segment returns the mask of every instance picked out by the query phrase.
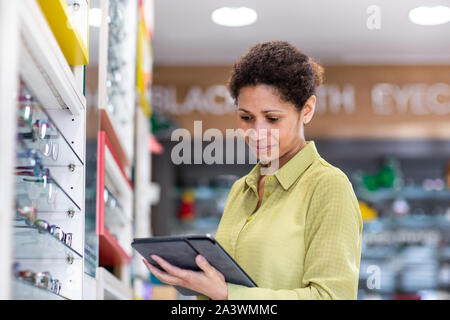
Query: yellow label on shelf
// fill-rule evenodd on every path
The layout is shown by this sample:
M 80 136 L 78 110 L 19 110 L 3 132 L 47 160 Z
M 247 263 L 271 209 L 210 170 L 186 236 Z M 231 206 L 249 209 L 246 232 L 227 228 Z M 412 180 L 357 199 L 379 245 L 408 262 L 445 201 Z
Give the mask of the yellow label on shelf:
M 150 99 L 148 95 L 148 92 L 151 79 L 152 65 L 152 49 L 150 40 L 148 36 L 147 29 L 145 25 L 145 22 L 142 11 L 140 11 L 140 20 L 138 26 L 137 44 L 136 83 L 138 98 L 139 105 L 142 109 L 144 113 L 147 117 L 151 117 L 151 108 Z
M 89 62 L 89 52 L 88 50 L 89 36 L 87 36 L 87 43 L 86 46 L 79 32 L 72 19 L 66 0 L 37 0 L 38 3 L 66 59 L 69 65 L 87 65 Z M 90 1 L 88 1 L 88 9 L 89 5 Z

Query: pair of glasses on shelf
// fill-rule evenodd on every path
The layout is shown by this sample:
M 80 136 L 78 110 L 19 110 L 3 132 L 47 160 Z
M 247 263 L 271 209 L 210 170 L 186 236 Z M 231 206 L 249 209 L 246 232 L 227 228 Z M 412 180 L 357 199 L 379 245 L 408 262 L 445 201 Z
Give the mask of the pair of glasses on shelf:
M 122 73 L 118 70 L 115 71 L 107 74 L 107 81 L 109 81 L 107 84 L 107 86 L 112 87 L 120 87 L 122 83 Z
M 117 38 L 109 41 L 108 52 L 107 50 L 108 58 L 108 67 L 110 67 L 110 61 L 113 60 L 122 60 L 124 55 L 125 52 L 126 54 L 126 48 L 124 42 L 119 41 L 115 41 L 119 39 Z
M 124 98 L 125 97 L 118 92 L 115 88 L 112 89 L 107 91 L 112 91 L 106 96 L 107 109 L 111 114 L 115 116 L 116 119 L 122 123 L 124 123 L 123 119 L 119 119 L 120 108 L 124 108 L 125 103 Z
M 27 225 L 38 229 L 38 231 L 42 233 L 47 232 L 49 233 L 60 241 L 71 247 L 72 243 L 72 233 L 66 233 L 58 226 L 52 225 L 45 220 L 39 219 L 36 218 L 36 208 L 32 206 L 25 206 L 16 208 L 16 220 L 24 220 Z
M 17 159 L 20 159 L 20 163 L 25 165 L 15 167 L 15 175 L 19 178 L 16 181 L 16 190 L 19 190 L 20 196 L 26 196 L 29 200 L 33 201 L 46 198 L 47 202 L 50 204 L 55 204 L 58 189 L 55 185 L 50 173 L 50 169 L 42 164 L 42 160 L 36 154 L 36 150 L 28 150 L 25 152 L 17 154 Z
M 126 93 L 124 88 L 120 85 L 118 85 L 111 81 L 107 80 L 107 98 L 111 99 L 115 98 L 119 98 L 125 96 Z
M 120 203 L 112 193 L 105 187 L 104 192 L 104 202 L 107 208 L 111 209 L 115 209 L 117 208 L 121 210 L 122 210 L 122 207 Z
M 126 66 L 126 62 L 122 59 L 111 59 L 109 60 L 110 64 L 108 66 L 107 73 L 108 71 L 107 78 L 110 79 L 114 79 L 119 85 L 120 83 L 119 79 L 114 75 L 117 73 L 122 75 L 122 74 L 124 71 L 124 67 Z
M 38 158 L 33 161 L 35 161 L 35 165 L 25 166 L 15 166 L 15 174 L 18 176 L 24 176 L 23 181 L 28 182 L 42 182 L 45 187 L 50 179 L 50 171 L 48 167 L 42 165 Z
M 119 111 L 121 107 L 123 109 L 125 106 L 125 99 L 124 94 L 125 96 L 125 91 L 120 89 L 121 88 L 109 88 L 111 89 L 107 89 L 108 94 L 106 99 L 107 105 L 111 104 L 112 105 L 112 109 L 108 111 L 114 114 L 116 113 L 113 111 Z
M 54 161 L 58 160 L 59 150 L 59 145 L 55 140 L 59 139 L 60 135 L 58 131 L 43 109 L 28 90 L 23 82 L 21 82 L 20 92 L 18 100 L 19 115 L 18 120 L 18 125 L 19 131 L 18 136 L 19 140 L 26 141 L 27 143 L 31 143 L 34 148 L 39 150 L 45 157 L 52 157 Z
M 123 26 L 125 19 L 124 15 L 125 9 L 125 1 L 121 0 L 111 0 L 109 3 L 109 29 L 113 31 L 115 31 L 120 28 L 124 29 L 123 28 Z
M 114 50 L 115 48 L 116 47 L 121 46 L 124 41 L 127 37 L 127 33 L 124 29 L 124 25 L 122 23 L 122 25 L 113 22 L 112 24 L 108 25 L 110 26 L 109 33 L 109 44 Z M 112 21 L 115 21 L 115 19 L 112 19 Z
M 32 223 L 32 226 L 36 228 L 42 233 L 48 232 L 49 233 L 60 241 L 64 243 L 71 248 L 72 244 L 72 233 L 65 233 L 60 227 L 55 225 L 51 225 L 48 221 L 41 219 L 37 219 L 32 222 L 28 220 L 27 221 L 28 225 Z
M 28 124 L 32 129 L 28 132 L 18 132 L 18 140 L 26 142 L 40 151 L 42 155 L 46 157 L 50 157 L 57 162 L 59 154 L 59 143 L 53 140 L 59 139 L 59 134 L 50 121 L 46 120 L 35 120 L 32 124 Z
M 26 149 L 26 146 L 19 141 L 18 145 L 20 149 L 16 153 L 16 159 L 18 163 L 27 165 L 28 166 L 35 166 L 37 162 L 38 163 L 41 163 L 42 159 L 39 156 L 37 150 L 33 149 Z
M 42 288 L 46 289 L 59 295 L 62 287 L 61 281 L 52 277 L 49 271 L 39 272 L 34 272 L 30 270 L 19 270 L 18 267 L 15 267 L 14 273 L 16 277 L 20 279 L 36 286 Z
M 16 205 L 16 220 L 25 220 L 26 224 L 31 226 L 34 222 L 36 219 L 36 215 L 37 209 L 33 206 L 26 206 L 20 207 Z

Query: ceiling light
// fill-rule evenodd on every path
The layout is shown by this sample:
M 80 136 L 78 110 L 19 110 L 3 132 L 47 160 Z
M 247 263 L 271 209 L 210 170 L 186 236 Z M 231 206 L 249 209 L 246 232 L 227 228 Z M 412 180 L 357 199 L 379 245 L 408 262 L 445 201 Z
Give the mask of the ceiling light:
M 414 23 L 420 25 L 426 25 L 428 26 L 444 24 L 450 22 L 450 8 L 445 6 L 434 6 L 432 7 L 422 6 L 412 9 L 409 13 L 409 19 Z
M 89 11 L 89 22 L 90 26 L 95 27 L 99 27 L 101 26 L 102 18 L 102 12 L 100 8 L 91 8 Z
M 233 27 L 237 27 L 249 25 L 255 23 L 257 19 L 257 15 L 256 11 L 250 8 L 246 7 L 223 7 L 217 9 L 212 12 L 211 17 L 213 21 L 217 24 L 224 26 Z

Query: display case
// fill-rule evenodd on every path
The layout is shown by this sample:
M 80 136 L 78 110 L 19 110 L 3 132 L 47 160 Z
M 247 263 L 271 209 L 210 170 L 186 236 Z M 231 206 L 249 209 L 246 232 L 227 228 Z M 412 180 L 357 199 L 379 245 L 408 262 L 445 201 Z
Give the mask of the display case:
M 7 276 L 0 277 L 0 298 L 2 300 L 11 298 L 13 280 L 11 276 L 12 256 L 12 247 L 13 243 L 12 232 L 12 220 L 14 216 L 14 188 L 13 190 L 14 180 L 15 144 L 16 120 L 15 107 L 17 98 L 16 94 L 18 85 L 18 81 L 11 81 L 11 79 L 16 79 L 18 74 L 19 27 L 18 11 L 19 1 L 11 1 L 1 0 L 0 5 L 0 113 L 0 118 L 2 121 L 0 128 L 0 147 L 1 151 L 0 162 L 0 203 L 2 203 L 2 212 L 0 215 L 0 242 L 4 249 L 0 250 L 0 273 Z
M 112 127 L 111 139 L 120 153 L 124 153 L 125 157 L 122 161 L 126 170 L 132 165 L 134 153 L 134 120 L 136 101 L 135 95 L 136 87 L 135 77 L 136 63 L 136 50 L 137 14 L 138 10 L 137 1 L 115 0 L 108 0 L 108 7 L 109 23 L 107 29 L 107 48 L 101 48 L 107 50 L 106 61 L 106 84 L 105 101 L 99 106 L 102 111 L 102 129 L 107 130 L 106 126 Z
M 129 38 L 124 39 L 125 27 L 133 29 L 135 22 L 132 18 L 133 8 L 138 4 L 134 1 L 119 1 L 97 0 L 92 2 L 92 7 L 100 11 L 101 21 L 94 34 L 95 38 L 92 44 L 93 64 L 89 66 L 87 73 L 94 83 L 90 86 L 95 88 L 95 92 L 91 92 L 91 98 L 92 114 L 96 114 L 93 123 L 91 144 L 97 157 L 91 171 L 94 178 L 89 188 L 96 189 L 92 193 L 96 200 L 92 199 L 95 204 L 95 233 L 98 243 L 96 274 L 97 299 L 111 298 L 116 293 L 115 299 L 132 299 L 131 290 L 130 272 L 132 227 L 132 206 L 133 190 L 131 180 L 133 136 L 129 134 L 134 129 L 134 81 L 125 78 L 124 73 L 132 71 L 135 64 L 133 56 L 128 56 L 123 61 L 122 46 L 126 41 L 131 53 L 135 45 L 127 40 L 132 37 L 133 31 L 126 30 Z M 120 84 L 122 75 L 128 83 Z M 107 291 L 111 287 L 117 289 Z M 114 79 L 110 78 L 115 75 Z
M 61 299 L 105 298 L 128 299 L 133 297 L 131 261 L 133 256 L 131 246 L 136 218 L 141 222 L 140 234 L 149 234 L 149 200 L 154 192 L 150 184 L 149 166 L 148 147 L 148 115 L 136 116 L 136 52 L 138 1 L 112 0 L 34 0 L 12 1 L 0 0 L 0 66 L 2 70 L 0 88 L 0 113 L 2 121 L 0 145 L 2 152 L 0 159 L 0 199 L 5 208 L 14 208 L 1 214 L 0 235 L 4 249 L 0 253 L 0 271 L 11 276 L 1 278 L 0 297 L 6 299 Z M 144 179 L 139 184 L 140 192 L 150 191 L 142 198 L 134 194 L 133 170 L 135 163 L 134 148 L 139 149 L 139 171 Z M 100 9 L 102 19 L 98 28 L 94 22 L 88 25 L 91 9 Z M 135 143 L 135 122 L 139 119 L 142 137 Z M 134 215 L 134 203 L 139 203 L 141 213 Z
M 8 199 L 3 199 L 6 208 L 13 208 L 12 212 L 6 209 L 4 215 L 9 221 L 2 221 L 2 227 L 9 238 L 1 245 L 11 253 L 0 262 L 5 275 L 9 275 L 7 286 L 2 286 L 2 297 L 17 299 L 81 299 L 83 283 L 85 143 L 86 101 L 82 91 L 83 83 L 79 66 L 70 66 L 55 36 L 55 32 L 37 1 L 26 0 L 14 3 L 2 1 L 1 20 L 15 21 L 10 27 L 17 32 L 5 33 L 3 27 L 0 36 L 2 45 L 6 40 L 13 56 L 1 60 L 1 69 L 6 71 L 10 85 L 2 81 L 0 89 L 10 99 L 1 101 L 2 119 L 10 119 L 10 134 L 2 137 L 2 145 L 6 144 L 2 157 L 10 161 L 5 163 L 5 169 L 11 173 L 1 177 L 1 190 L 12 190 L 5 193 Z M 16 69 L 3 67 L 14 62 L 17 57 Z M 62 18 L 55 14 L 54 19 Z M 2 15 L 8 13 L 9 19 Z
M 91 225 L 95 220 L 95 236 L 89 228 L 91 246 L 95 257 L 89 265 L 90 273 L 96 275 L 97 299 L 129 299 L 133 297 L 132 284 L 132 250 L 131 245 L 135 223 L 134 207 L 135 195 L 133 174 L 135 153 L 136 82 L 135 80 L 138 1 L 108 0 L 92 0 L 91 4 L 101 18 L 97 26 L 91 28 L 91 62 L 87 69 L 87 94 L 90 106 L 88 135 L 91 154 L 96 154 L 96 159 L 91 158 L 88 164 L 89 170 L 89 219 Z M 95 219 L 93 214 L 95 209 Z
M 103 130 L 98 133 L 98 147 L 97 208 L 97 233 L 99 236 L 99 261 L 100 265 L 107 266 L 119 265 L 123 267 L 129 265 L 131 261 L 131 253 L 132 231 L 133 186 L 131 181 L 127 177 L 117 158 L 106 134 Z M 128 272 L 122 272 L 121 279 L 127 284 L 130 279 Z

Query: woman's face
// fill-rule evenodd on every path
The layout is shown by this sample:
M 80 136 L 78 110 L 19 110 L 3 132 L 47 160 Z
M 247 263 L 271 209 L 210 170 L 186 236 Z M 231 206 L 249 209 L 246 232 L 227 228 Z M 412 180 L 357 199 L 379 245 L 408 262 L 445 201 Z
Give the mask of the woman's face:
M 314 112 L 315 102 L 315 96 L 310 97 L 301 112 L 293 104 L 281 100 L 275 88 L 268 85 L 245 86 L 239 92 L 237 115 L 239 128 L 246 132 L 245 139 L 250 148 L 255 154 L 257 158 L 263 162 L 268 162 L 282 157 L 287 154 L 298 151 L 305 143 L 303 131 L 303 124 L 310 121 Z

